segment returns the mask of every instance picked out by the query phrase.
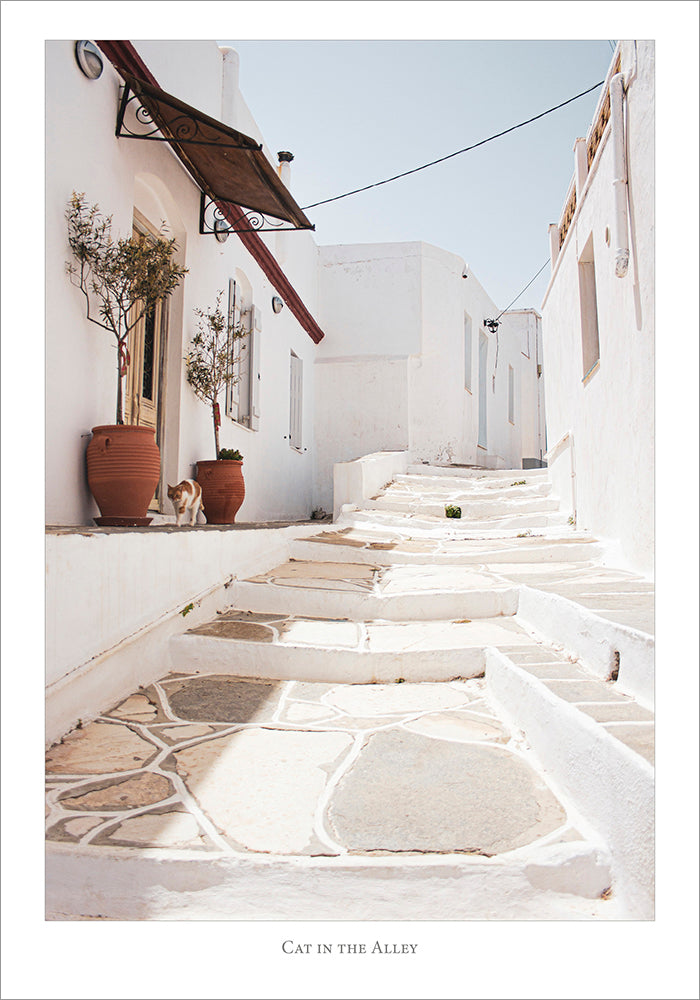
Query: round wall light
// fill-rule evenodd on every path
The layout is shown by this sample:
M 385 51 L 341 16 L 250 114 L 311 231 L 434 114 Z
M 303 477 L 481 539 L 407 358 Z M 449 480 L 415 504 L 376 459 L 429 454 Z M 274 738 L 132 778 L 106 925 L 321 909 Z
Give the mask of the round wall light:
M 272 309 L 275 314 L 279 314 L 284 307 L 284 303 L 282 299 L 275 295 L 272 299 Z
M 229 223 L 225 220 L 220 218 L 217 218 L 214 223 L 214 233 L 217 241 L 222 244 L 226 242 L 230 236 L 231 230 Z
M 97 79 L 101 76 L 103 69 L 103 58 L 101 53 L 97 47 L 93 42 L 86 40 L 78 40 L 75 46 L 75 56 L 79 67 L 85 76 L 90 79 Z

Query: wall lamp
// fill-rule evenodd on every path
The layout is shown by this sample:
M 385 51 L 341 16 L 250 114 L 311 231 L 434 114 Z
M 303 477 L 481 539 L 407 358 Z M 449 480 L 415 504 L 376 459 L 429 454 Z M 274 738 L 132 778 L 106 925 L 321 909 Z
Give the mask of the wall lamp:
M 497 319 L 484 319 L 483 324 L 492 334 L 497 332 L 497 330 L 500 324 Z
M 95 80 L 101 76 L 103 69 L 103 58 L 101 52 L 93 42 L 86 40 L 78 40 L 75 45 L 75 57 L 79 67 L 85 76 L 89 79 Z
M 282 299 L 275 295 L 272 299 L 272 309 L 275 314 L 279 314 L 284 307 L 284 303 Z

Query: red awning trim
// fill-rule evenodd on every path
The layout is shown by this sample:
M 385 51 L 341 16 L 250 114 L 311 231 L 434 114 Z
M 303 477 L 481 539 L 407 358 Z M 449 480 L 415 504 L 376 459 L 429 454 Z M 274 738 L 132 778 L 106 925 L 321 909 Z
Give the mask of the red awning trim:
M 315 343 L 319 343 L 324 336 L 323 332 L 313 318 L 269 249 L 256 231 L 237 231 L 237 235 L 302 327 Z M 141 58 L 131 42 L 126 40 L 109 40 L 96 42 L 120 75 L 132 75 L 156 87 L 161 86 Z M 221 205 L 231 223 L 246 224 L 245 216 L 242 209 L 232 204 Z

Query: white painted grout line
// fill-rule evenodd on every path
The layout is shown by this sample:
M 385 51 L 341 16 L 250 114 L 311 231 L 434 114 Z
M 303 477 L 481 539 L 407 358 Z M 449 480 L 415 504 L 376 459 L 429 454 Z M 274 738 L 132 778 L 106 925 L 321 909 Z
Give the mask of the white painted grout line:
M 327 782 L 323 792 L 317 801 L 314 819 L 314 831 L 319 840 L 341 855 L 348 855 L 348 849 L 334 840 L 325 827 L 324 818 L 325 812 L 332 796 L 339 783 L 358 758 L 367 738 L 364 733 L 360 732 L 355 737 L 351 748 Z
M 287 707 L 287 698 L 295 683 L 295 680 L 290 680 L 285 683 L 279 698 L 277 707 L 274 712 L 271 721 L 273 725 L 279 722 L 282 712 Z
M 169 705 L 167 694 L 161 686 L 160 682 L 154 681 L 153 686 L 158 695 L 163 712 L 170 721 L 177 722 L 181 721 L 172 712 Z

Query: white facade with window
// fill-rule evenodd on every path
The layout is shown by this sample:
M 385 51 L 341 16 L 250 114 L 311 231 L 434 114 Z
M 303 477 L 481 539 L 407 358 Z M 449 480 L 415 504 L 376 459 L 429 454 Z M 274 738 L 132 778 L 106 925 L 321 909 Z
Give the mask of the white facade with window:
M 223 291 L 222 307 L 232 309 L 247 327 L 248 335 L 233 345 L 233 363 L 240 363 L 240 380 L 225 400 L 222 393 L 220 446 L 241 450 L 247 495 L 238 519 L 256 521 L 308 517 L 312 508 L 313 360 L 318 348 L 287 307 L 276 315 L 271 304 L 277 291 L 238 237 L 233 235 L 223 244 L 199 231 L 200 190 L 166 143 L 134 140 L 114 136 L 121 79 L 106 57 L 100 78 L 86 79 L 76 63 L 73 40 L 46 43 L 46 364 L 46 522 L 57 525 L 87 525 L 98 512 L 87 486 L 84 454 L 93 426 L 115 422 L 116 366 L 114 339 L 86 319 L 82 293 L 69 282 L 64 266 L 69 257 L 64 213 L 72 191 L 84 192 L 87 200 L 112 217 L 114 235 L 129 236 L 135 224 L 158 230 L 163 220 L 178 243 L 178 261 L 190 270 L 135 350 L 130 373 L 129 420 L 142 422 L 147 409 L 158 433 L 164 485 L 194 476 L 197 461 L 215 458 L 211 411 L 197 399 L 186 381 L 183 359 L 196 325 L 195 309 L 213 305 L 218 291 Z M 210 41 L 139 41 L 133 45 L 163 89 L 208 115 L 261 141 L 259 131 L 237 86 L 237 60 Z M 317 248 L 309 232 L 260 235 L 275 256 L 288 238 L 285 273 L 312 315 L 317 315 Z M 306 389 L 299 416 L 304 430 L 304 448 L 289 448 L 289 352 L 305 364 Z M 169 517 L 173 511 L 162 491 L 156 507 Z M 271 164 L 277 158 L 266 150 Z
M 483 321 L 497 318 L 501 312 L 460 257 L 424 242 L 320 247 L 320 322 L 327 334 L 316 355 L 316 497 L 323 508 L 330 509 L 332 464 L 382 450 L 408 450 L 413 461 L 466 464 L 495 468 L 522 467 L 523 460 L 541 461 L 544 450 L 544 404 L 542 379 L 537 377 L 537 350 L 525 356 L 521 347 L 528 337 L 539 345 L 539 317 L 530 310 L 503 314 L 495 333 Z M 508 365 L 514 370 L 513 400 L 517 421 L 509 422 Z M 519 385 L 527 383 L 528 395 L 521 397 Z
M 542 317 L 546 371 L 549 463 L 555 490 L 574 509 L 578 525 L 606 538 L 621 541 L 622 555 L 632 567 L 649 572 L 653 563 L 654 433 L 654 43 L 650 41 L 620 42 L 588 137 L 577 141 L 574 158 L 576 203 L 567 228 L 562 222 L 550 227 L 553 255 L 552 276 L 543 302 Z M 606 122 L 606 98 L 618 58 L 622 81 L 620 106 Z

